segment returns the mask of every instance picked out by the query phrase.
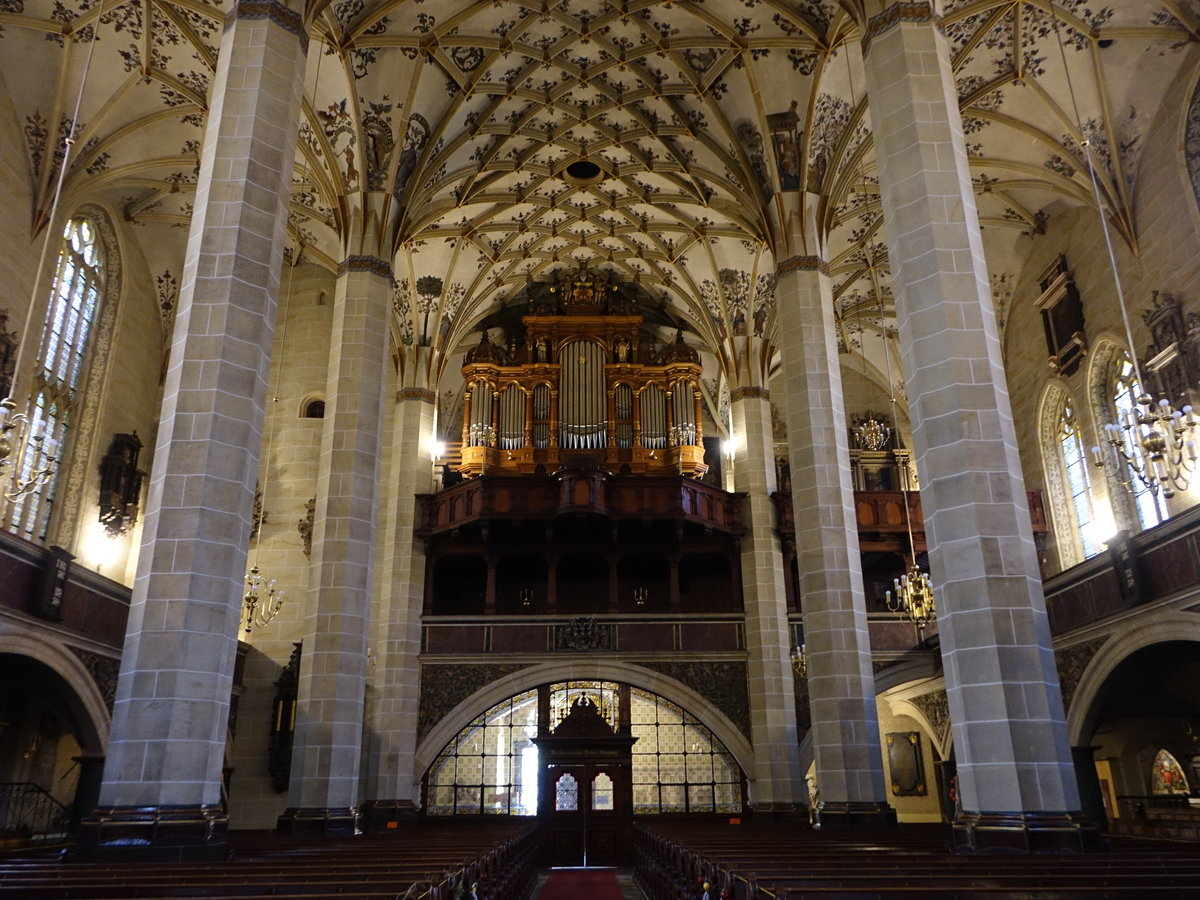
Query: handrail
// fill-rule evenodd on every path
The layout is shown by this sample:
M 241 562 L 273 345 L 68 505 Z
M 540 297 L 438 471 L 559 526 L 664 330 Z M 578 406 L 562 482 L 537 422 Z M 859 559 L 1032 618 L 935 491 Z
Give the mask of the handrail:
M 32 839 L 66 835 L 70 828 L 70 810 L 41 787 L 33 783 L 0 782 L 0 834 L 17 835 Z

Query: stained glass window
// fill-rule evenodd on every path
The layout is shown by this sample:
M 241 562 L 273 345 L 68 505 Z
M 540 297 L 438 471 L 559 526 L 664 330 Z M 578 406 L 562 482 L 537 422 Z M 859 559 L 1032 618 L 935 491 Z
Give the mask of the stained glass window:
M 741 770 L 727 750 L 708 728 L 680 707 L 661 697 L 633 687 L 631 691 L 632 734 L 639 739 L 633 746 L 633 793 L 635 814 L 682 812 L 738 813 L 742 808 Z
M 1189 786 L 1184 772 L 1174 755 L 1165 749 L 1160 749 L 1155 757 L 1152 769 L 1152 794 L 1189 794 Z

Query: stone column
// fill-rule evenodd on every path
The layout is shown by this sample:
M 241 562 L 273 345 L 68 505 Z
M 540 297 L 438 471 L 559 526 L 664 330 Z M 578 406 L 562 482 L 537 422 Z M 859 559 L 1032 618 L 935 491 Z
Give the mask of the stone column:
M 375 535 L 376 501 L 379 485 L 384 390 L 393 367 L 388 351 L 392 272 L 389 264 L 380 257 L 357 252 L 346 257 L 340 267 L 336 289 L 326 407 L 319 464 L 310 589 L 305 621 L 288 810 L 278 819 L 281 832 L 353 833 L 356 828 Z M 356 250 L 373 250 L 375 243 L 364 236 L 349 243 Z M 369 210 L 378 197 L 359 198 Z
M 774 526 L 775 510 L 770 496 L 776 487 L 771 408 L 768 389 L 753 384 L 731 390 L 731 417 L 735 445 L 734 472 L 736 490 L 747 494 L 745 510 L 747 530 L 741 545 L 741 566 L 744 601 L 752 743 L 754 747 L 754 771 L 750 773 L 750 801 L 755 811 L 793 813 L 804 797 L 796 719 L 782 556 Z M 762 343 L 756 338 L 745 338 L 747 342 Z
M 1095 845 L 1096 830 L 1081 826 L 1080 806 L 1025 493 L 947 41 L 940 18 L 928 2 L 889 3 L 873 0 L 862 44 L 902 352 L 941 641 L 963 812 L 954 829 L 957 844 L 975 849 L 1087 848 Z
M 307 40 L 300 14 L 273 0 L 237 4 L 226 19 L 213 85 L 152 473 L 148 487 L 145 522 L 98 808 L 82 825 L 80 855 L 153 859 L 224 858 L 227 820 L 220 808 L 222 775 L 241 603 L 263 421 Z
M 797 562 L 808 666 L 808 682 L 818 797 L 813 823 L 819 827 L 876 827 L 895 823 L 895 812 L 887 805 L 857 529 L 849 471 L 848 436 L 833 318 L 833 300 L 827 264 L 818 255 L 788 257 L 776 266 L 777 319 L 783 355 Z M 792 235 L 794 244 L 801 244 L 800 235 Z
M 425 378 L 396 392 L 391 451 L 393 463 L 381 550 L 382 589 L 378 606 L 378 624 L 373 630 L 375 668 L 370 677 L 372 687 L 367 765 L 367 802 L 363 805 L 367 830 L 384 830 L 389 824 L 413 817 L 418 809 L 421 772 L 414 771 L 417 742 L 420 677 L 419 652 L 426 563 L 422 543 L 415 530 L 419 522 L 416 495 L 429 492 L 436 395 Z M 413 348 L 417 373 L 425 372 L 429 348 Z

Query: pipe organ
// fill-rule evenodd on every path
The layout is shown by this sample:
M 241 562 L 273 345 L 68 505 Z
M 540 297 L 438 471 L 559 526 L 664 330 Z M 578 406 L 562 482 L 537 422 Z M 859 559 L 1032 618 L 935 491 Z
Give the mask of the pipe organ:
M 578 273 L 552 286 L 544 286 L 504 345 L 493 343 L 487 330 L 465 357 L 462 371 L 467 392 L 464 407 L 461 472 L 470 476 L 552 471 L 564 464 L 595 463 L 617 473 L 701 475 L 707 470 L 703 462 L 699 353 L 683 341 L 682 332 L 660 352 L 642 332 L 643 317 L 610 286 L 596 283 L 591 273 Z

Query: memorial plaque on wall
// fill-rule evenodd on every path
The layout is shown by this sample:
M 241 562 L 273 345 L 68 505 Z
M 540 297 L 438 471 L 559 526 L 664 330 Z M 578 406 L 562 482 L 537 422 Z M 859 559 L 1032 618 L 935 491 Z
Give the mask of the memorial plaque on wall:
M 895 796 L 923 796 L 927 793 L 923 763 L 920 746 L 920 733 L 915 731 L 890 733 L 886 734 L 886 740 L 892 792 Z

